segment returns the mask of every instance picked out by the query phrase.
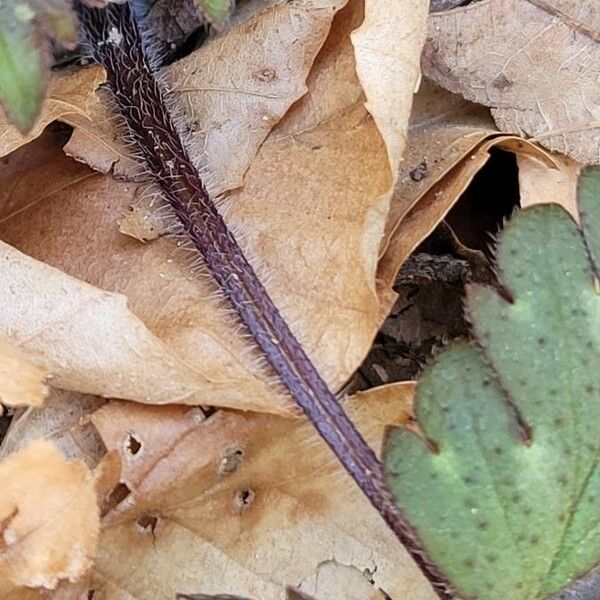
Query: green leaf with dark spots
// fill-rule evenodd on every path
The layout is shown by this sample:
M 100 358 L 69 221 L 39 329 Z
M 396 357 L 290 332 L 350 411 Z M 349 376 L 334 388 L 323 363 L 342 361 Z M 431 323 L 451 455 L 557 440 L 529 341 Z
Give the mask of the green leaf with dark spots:
M 39 39 L 33 24 L 35 14 L 28 3 L 17 0 L 0 0 L 0 98 L 10 119 L 22 132 L 26 132 L 34 123 L 42 102 L 45 82 L 43 61 Z
M 444 352 L 425 370 L 417 390 L 416 415 L 428 445 L 413 433 L 399 429 L 390 430 L 385 446 L 386 473 L 397 502 L 418 532 L 431 557 L 456 588 L 459 597 L 483 600 L 534 600 L 548 597 L 600 562 L 600 301 L 595 290 L 589 254 L 582 232 L 564 210 L 554 205 L 532 207 L 517 214 L 502 232 L 496 257 L 503 283 L 513 298 L 512 304 L 488 287 L 474 286 L 468 291 L 467 308 L 479 345 L 457 345 Z M 581 185 L 581 205 L 586 214 L 586 233 L 590 247 L 600 242 L 600 191 L 598 171 L 588 171 Z

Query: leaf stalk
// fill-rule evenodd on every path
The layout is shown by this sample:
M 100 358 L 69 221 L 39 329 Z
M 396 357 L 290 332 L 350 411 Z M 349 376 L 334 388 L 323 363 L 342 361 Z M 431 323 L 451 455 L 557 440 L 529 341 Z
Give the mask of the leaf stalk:
M 203 258 L 208 269 L 286 389 L 303 411 L 369 500 L 411 555 L 442 600 L 451 600 L 453 596 L 448 583 L 428 556 L 416 533 L 397 507 L 386 483 L 382 464 L 353 424 L 310 360 L 282 317 L 211 199 L 175 124 L 166 90 L 159 82 L 133 9 L 129 4 L 110 4 L 104 9 L 92 9 L 77 1 L 76 6 L 95 59 L 105 68 L 109 85 L 128 132 L 186 235 Z

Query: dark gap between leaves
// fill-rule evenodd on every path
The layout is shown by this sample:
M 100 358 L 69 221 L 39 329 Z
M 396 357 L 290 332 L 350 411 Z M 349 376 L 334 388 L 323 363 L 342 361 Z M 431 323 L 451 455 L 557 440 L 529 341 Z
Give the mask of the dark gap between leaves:
M 129 487 L 123 482 L 119 482 L 115 488 L 111 492 L 101 510 L 101 516 L 104 516 L 114 509 L 130 495 L 131 491 Z
M 148 534 L 154 535 L 157 526 L 159 521 L 159 516 L 150 514 L 143 514 L 136 520 L 136 524 L 141 532 Z
M 137 455 L 141 448 L 142 444 L 133 434 L 129 433 L 127 437 L 126 448 L 130 455 Z
M 475 177 L 472 183 L 465 191 L 458 202 L 449 213 L 446 220 L 462 244 L 471 249 L 481 251 L 490 259 L 493 255 L 493 242 L 505 222 L 520 204 L 517 160 L 514 154 L 493 147 L 490 152 L 491 158 Z
M 350 387 L 351 392 L 397 381 L 415 379 L 427 362 L 452 340 L 470 339 L 470 332 L 463 313 L 464 286 L 468 281 L 496 285 L 490 262 L 493 256 L 493 242 L 505 222 L 519 205 L 518 169 L 515 154 L 492 148 L 490 159 L 477 175 L 443 222 L 411 255 L 401 270 L 394 286 L 399 298 L 377 335 L 372 349 L 360 368 Z
M 3 440 L 10 425 L 12 418 L 12 411 L 6 408 L 2 408 L 0 404 L 0 412 L 4 411 L 0 418 L 0 445 Z

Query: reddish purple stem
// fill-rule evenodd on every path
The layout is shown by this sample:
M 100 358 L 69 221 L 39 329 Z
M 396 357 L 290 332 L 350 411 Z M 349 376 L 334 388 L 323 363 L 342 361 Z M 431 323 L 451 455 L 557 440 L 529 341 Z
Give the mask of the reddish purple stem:
M 367 497 L 412 556 L 432 585 L 440 598 L 450 600 L 453 596 L 446 581 L 427 555 L 416 533 L 400 512 L 386 484 L 382 465 L 350 420 L 296 339 L 274 304 L 212 201 L 174 123 L 165 91 L 158 82 L 144 46 L 143 40 L 130 5 L 110 5 L 102 10 L 78 6 L 81 17 L 96 60 L 105 68 L 108 81 L 132 139 L 187 235 L 202 256 L 209 270 L 281 381 Z

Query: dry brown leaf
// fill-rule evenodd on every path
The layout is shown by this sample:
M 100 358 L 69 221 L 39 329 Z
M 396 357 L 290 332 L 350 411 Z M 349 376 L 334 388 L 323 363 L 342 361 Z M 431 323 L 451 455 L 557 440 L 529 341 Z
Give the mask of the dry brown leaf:
M 223 36 L 213 40 L 167 69 L 166 77 L 174 92 L 183 123 L 190 134 L 188 138 L 192 153 L 201 165 L 212 193 L 217 194 L 240 186 L 245 172 L 265 138 L 293 103 L 306 93 L 305 80 L 316 55 L 326 38 L 336 11 L 345 4 L 347 0 L 322 0 L 315 2 L 304 1 L 275 6 L 251 18 Z M 140 167 L 123 143 L 108 102 L 91 104 L 92 112 L 68 122 L 76 128 L 64 151 L 104 173 L 112 172 L 119 177 L 136 178 L 140 173 Z
M 343 598 L 345 600 L 387 600 L 390 596 L 375 587 L 369 579 L 371 573 L 366 573 L 353 565 L 341 564 L 334 559 L 320 563 L 310 581 L 306 582 L 305 588 L 311 591 L 308 599 L 321 600 L 335 600 Z M 306 596 L 299 596 L 297 600 L 307 600 Z M 288 600 L 292 600 L 293 596 L 288 595 Z
M 454 168 L 472 154 L 483 141 L 497 134 L 488 110 L 447 91 L 428 80 L 424 80 L 415 98 L 409 123 L 407 146 L 398 173 L 398 177 L 389 212 L 378 270 L 378 280 L 381 300 L 382 321 L 397 298 L 392 289 L 398 271 L 411 252 L 431 231 L 443 217 L 487 159 L 486 153 L 480 156 L 480 161 L 470 163 L 466 169 L 470 175 L 462 180 L 461 185 L 443 186 L 446 209 L 437 201 L 433 203 L 427 201 L 428 192 L 443 182 L 447 183 Z M 425 214 L 417 207 L 427 205 L 430 211 Z
M 424 195 L 430 189 L 447 175 L 454 166 L 480 145 L 482 141 L 495 135 L 496 133 L 488 110 L 447 91 L 425 79 L 415 97 L 408 129 L 408 139 L 403 161 L 400 166 L 397 182 L 390 209 L 382 252 L 385 256 L 390 241 L 408 212 Z M 396 273 L 402 263 L 394 263 L 391 269 L 387 258 L 380 266 L 380 280 L 383 285 L 392 286 Z
M 48 392 L 47 387 L 44 383 L 48 375 L 48 371 L 31 362 L 23 351 L 12 344 L 0 339 L 0 403 L 9 406 L 39 406 L 43 404 Z
M 91 566 L 99 534 L 99 515 L 94 477 L 82 461 L 67 462 L 51 443 L 40 440 L 0 462 L 0 533 L 0 595 L 27 592 L 26 588 L 54 589 L 62 582 L 76 582 L 84 577 Z
M 522 208 L 536 204 L 553 203 L 559 204 L 568 211 L 575 220 L 579 222 L 579 215 L 577 205 L 577 189 L 579 173 L 582 166 L 565 156 L 557 155 L 551 157 L 558 168 L 549 166 L 548 162 L 532 156 L 525 156 L 517 155 L 518 172 L 520 193 L 520 203 Z
M 488 109 L 468 101 L 460 96 L 447 91 L 425 78 L 415 96 L 409 123 L 407 145 L 399 171 L 398 180 L 386 229 L 386 236 L 390 235 L 401 219 L 426 191 L 436 183 L 485 139 L 498 133 L 495 128 Z
M 588 2 L 580 0 L 529 0 L 535 5 L 551 13 L 560 16 L 566 23 L 571 23 L 574 28 L 579 28 L 590 36 L 598 41 L 600 38 L 600 12 L 594 2 Z
M 391 205 L 379 268 L 379 281 L 382 288 L 390 289 L 401 266 L 412 252 L 440 223 L 490 157 L 490 149 L 496 147 L 515 153 L 518 161 L 534 161 L 556 177 L 563 177 L 559 174 L 566 163 L 563 157 L 552 155 L 530 142 L 502 134 L 495 129 L 486 109 L 425 80 L 415 98 L 408 130 L 408 142 Z M 382 295 L 390 304 L 382 302 L 382 318 L 386 314 L 396 294 Z
M 245 382 L 245 388 L 236 388 L 236 381 L 219 380 L 201 370 L 201 365 L 194 369 L 157 337 L 127 308 L 125 296 L 103 291 L 23 254 L 7 244 L 0 242 L 0 260 L 3 264 L 0 274 L 0 286 L 5 290 L 0 307 L 0 329 L 13 331 L 14 337 L 33 357 L 39 358 L 52 369 L 56 386 L 98 395 L 118 397 L 161 403 L 178 401 L 192 403 L 213 402 L 219 404 L 221 389 L 231 404 L 248 408 L 253 407 L 252 380 Z
M 504 135 L 494 135 L 482 141 L 472 149 L 469 154 L 456 164 L 440 179 L 432 185 L 404 215 L 399 219 L 379 264 L 380 276 L 385 281 L 393 281 L 402 265 L 418 245 L 433 231 L 459 199 L 476 175 L 487 162 L 492 148 L 499 148 L 515 154 L 519 157 L 530 157 L 543 162 L 548 169 L 559 169 L 559 163 L 555 157 L 532 143 L 517 137 Z
M 83 459 L 89 468 L 95 468 L 105 454 L 106 450 L 94 427 L 85 418 L 103 405 L 106 401 L 98 397 L 85 395 L 52 388 L 44 405 L 39 408 L 29 408 L 13 418 L 0 446 L 0 460 L 24 448 L 36 439 L 42 438 L 53 443 L 67 459 Z
M 94 92 L 105 79 L 103 70 L 98 67 L 91 67 L 73 72 L 66 71 L 54 76 L 51 80 L 41 112 L 33 128 L 26 135 L 22 135 L 15 126 L 11 125 L 4 114 L 0 112 L 0 156 L 3 156 L 30 142 L 39 136 L 47 125 L 56 120 L 60 120 L 68 123 L 72 120 L 86 120 L 93 112 L 93 108 L 99 101 Z
M 117 590 L 124 590 L 135 600 L 173 597 L 175 592 L 216 594 L 227 593 L 265 600 L 283 600 L 286 583 L 322 600 L 349 598 L 348 579 L 372 594 L 356 597 L 379 599 L 379 588 L 393 598 L 432 600 L 434 594 L 412 561 L 309 424 L 266 415 L 236 414 L 221 411 L 203 420 L 194 409 L 179 407 L 151 407 L 114 401 L 92 416 L 108 447 L 119 451 L 124 465 L 123 480 L 131 490 L 130 495 L 108 515 L 97 559 L 96 586 L 104 589 L 106 600 L 119 598 Z M 373 447 L 379 448 L 386 425 L 405 421 L 411 413 L 413 384 L 396 384 L 353 397 L 346 402 L 348 413 Z M 360 578 L 365 571 L 374 583 L 367 588 Z
M 395 168 L 401 163 L 406 141 L 406 124 L 409 119 L 413 96 L 407 94 L 407 89 L 416 90 L 420 75 L 420 69 L 416 62 L 419 56 L 414 54 L 414 48 L 423 46 L 425 32 L 421 24 L 426 20 L 429 2 L 424 0 L 409 2 L 399 2 L 395 0 L 365 0 L 365 18 L 360 28 L 353 32 L 352 39 L 355 50 L 357 74 L 365 91 L 367 99 L 366 107 L 372 115 L 386 143 L 391 166 Z M 399 23 L 409 23 L 413 26 L 405 27 L 401 35 L 398 29 Z
M 499 129 L 532 137 L 550 149 L 567 154 L 581 163 L 600 163 L 600 4 L 583 0 L 484 0 L 446 13 L 435 14 L 430 17 L 429 34 L 422 63 L 425 74 L 451 91 L 459 93 L 469 99 L 492 107 L 492 112 Z
M 361 93 L 347 94 L 349 87 L 360 90 L 354 71 L 349 32 L 361 22 L 361 3 L 355 2 L 337 16 L 334 29 L 315 66 L 309 82 L 309 93 L 293 108 L 262 146 L 246 175 L 243 189 L 232 193 L 221 207 L 282 313 L 330 385 L 338 389 L 366 355 L 380 321 L 379 301 L 375 290 L 375 272 L 392 180 L 390 164 L 382 137 L 364 107 Z M 116 297 L 105 294 L 105 310 L 120 320 L 109 333 L 96 309 L 94 323 L 80 313 L 76 320 L 81 328 L 55 340 L 52 327 L 31 338 L 25 331 L 37 331 L 29 321 L 17 324 L 16 332 L 28 347 L 51 348 L 61 386 L 86 392 L 150 402 L 203 403 L 277 412 L 290 411 L 291 404 L 274 387 L 248 342 L 223 306 L 210 281 L 191 268 L 186 254 L 164 237 L 144 246 L 119 234 L 114 225 L 136 196 L 137 186 L 99 175 L 80 179 L 30 210 L 31 198 L 10 197 L 11 210 L 0 218 L 0 236 L 21 250 L 101 288 L 126 295 L 131 312 L 141 319 L 138 323 L 122 303 L 117 311 L 113 306 Z M 403 48 L 407 62 L 415 66 L 419 47 Z M 417 22 L 398 22 L 396 32 L 416 29 Z M 406 104 L 410 104 L 414 76 L 406 80 Z M 341 81 L 333 76 L 340 65 L 346 69 Z M 85 348 L 76 361 L 76 346 L 84 340 Z M 94 343 L 94 361 L 83 361 Z M 380 108 L 382 118 L 396 106 Z M 56 271 L 44 270 L 46 274 L 58 282 Z M 142 321 L 156 337 L 149 338 Z M 46 286 L 38 279 L 38 294 Z
M 116 231 L 116 219 L 136 188 L 131 184 L 120 184 L 107 177 L 98 175 L 63 155 L 51 136 L 45 137 L 11 155 L 6 165 L 0 165 L 0 180 L 11 181 L 0 211 L 0 230 L 6 231 L 5 239 L 15 242 L 31 254 L 63 268 L 67 265 L 76 274 L 104 288 L 115 287 L 115 279 L 124 286 L 116 290 L 128 294 L 131 305 L 132 290 L 137 290 L 133 308 L 146 307 L 139 313 L 151 325 L 153 332 L 127 308 L 125 297 L 107 293 L 26 256 L 6 244 L 0 246 L 6 261 L 0 273 L 6 292 L 0 305 L 0 329 L 12 332 L 14 339 L 35 356 L 43 360 L 55 375 L 54 383 L 61 387 L 98 395 L 155 402 L 214 403 L 227 402 L 234 406 L 262 409 L 261 398 L 268 394 L 267 384 L 259 381 L 252 371 L 258 370 L 250 356 L 245 357 L 250 373 L 240 372 L 240 364 L 231 356 L 230 343 L 242 355 L 245 343 L 234 328 L 213 339 L 210 324 L 225 317 L 209 282 L 197 282 L 185 256 L 163 239 L 159 241 L 163 248 L 138 244 Z M 192 313 L 184 323 L 194 332 L 200 332 L 194 340 L 181 331 L 181 312 L 168 305 L 178 298 L 165 281 L 166 269 L 178 274 L 179 296 L 189 303 Z M 192 355 L 191 364 L 182 356 L 169 337 L 182 332 Z M 209 323 L 209 333 L 202 335 L 205 325 L 190 322 L 198 314 Z M 212 348 L 215 355 L 211 374 L 204 357 Z M 169 254 L 179 254 L 180 264 L 163 255 L 165 244 Z M 60 181 L 55 192 L 43 184 L 48 180 Z M 21 152 L 29 155 L 28 170 L 22 169 Z M 205 295 L 209 295 L 209 307 L 201 306 Z M 44 299 L 44 311 L 40 310 L 39 297 Z M 17 165 L 17 173 L 13 176 L 12 161 Z M 25 235 L 31 246 L 18 239 Z M 37 145 L 42 149 L 37 153 L 30 149 Z M 273 411 L 284 409 L 273 405 Z

